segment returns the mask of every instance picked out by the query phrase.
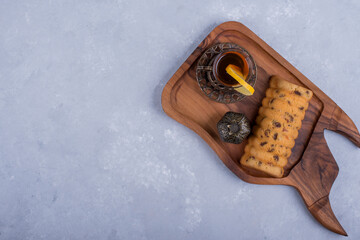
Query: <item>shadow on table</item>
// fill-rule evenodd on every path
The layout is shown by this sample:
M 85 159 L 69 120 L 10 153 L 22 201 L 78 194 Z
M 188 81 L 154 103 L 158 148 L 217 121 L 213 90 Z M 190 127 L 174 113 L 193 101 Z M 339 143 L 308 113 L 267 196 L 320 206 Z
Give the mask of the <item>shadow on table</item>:
M 196 48 L 200 43 L 218 24 L 214 23 L 215 24 L 211 24 L 202 31 L 195 40 L 191 43 L 190 44 L 189 48 L 184 52 L 180 58 L 178 58 L 174 65 L 175 66 L 168 66 L 170 67 L 167 73 L 161 78 L 159 83 L 156 86 L 154 90 L 153 103 L 154 108 L 162 114 L 164 113 L 161 104 L 161 96 L 163 89 L 165 85 L 181 65 Z

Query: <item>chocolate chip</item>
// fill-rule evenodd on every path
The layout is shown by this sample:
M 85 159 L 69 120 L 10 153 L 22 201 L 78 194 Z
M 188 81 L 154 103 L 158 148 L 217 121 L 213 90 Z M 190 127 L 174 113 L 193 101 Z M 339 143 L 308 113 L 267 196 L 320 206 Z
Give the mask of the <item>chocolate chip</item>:
M 300 109 L 301 111 L 304 110 L 304 107 L 299 107 L 299 111 Z
M 285 94 L 280 94 L 279 97 L 281 98 L 285 96 Z
M 301 96 L 301 93 L 299 91 L 295 90 L 294 93 L 295 94 Z
M 294 117 L 293 116 L 289 114 L 290 122 L 293 122 L 294 121 Z
M 266 137 L 269 137 L 270 131 L 270 129 L 266 129 L 264 133 Z
M 274 147 L 274 144 L 271 144 L 271 147 Z
M 279 156 L 278 155 L 274 155 L 273 157 L 275 161 L 279 161 Z
M 276 149 L 272 148 L 270 149 L 266 152 L 270 152 L 270 153 L 274 151 Z
M 274 91 L 277 93 L 279 93 L 279 90 Z
M 270 104 L 274 102 L 275 99 L 273 97 L 270 101 Z
M 271 107 L 272 110 L 274 110 L 274 107 Z
M 262 164 L 262 162 L 260 160 L 258 163 L 258 166 L 261 166 Z
M 281 123 L 275 121 L 274 123 L 273 121 L 273 124 L 275 127 L 280 128 L 281 127 Z
M 287 101 L 290 106 L 291 106 L 291 102 L 289 100 Z
M 293 122 L 294 120 L 294 118 L 290 113 L 286 112 L 285 111 L 285 115 L 290 119 L 286 119 L 287 122 L 290 123 L 288 122 Z
M 261 146 L 263 146 L 267 144 L 266 140 L 265 142 L 261 142 L 260 145 Z
M 309 94 L 309 91 L 307 89 L 306 93 Z
M 276 140 L 278 136 L 278 133 L 276 133 L 273 135 L 273 139 Z

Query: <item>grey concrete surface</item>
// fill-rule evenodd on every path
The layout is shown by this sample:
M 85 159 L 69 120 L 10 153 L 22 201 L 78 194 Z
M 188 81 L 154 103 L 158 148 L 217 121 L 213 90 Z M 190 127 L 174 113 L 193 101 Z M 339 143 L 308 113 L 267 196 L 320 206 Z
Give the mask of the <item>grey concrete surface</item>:
M 140 1 L 106 0 L 102 1 L 32 0 L 22 1 L 2 0 L 0 6 L 0 239 L 268 239 L 343 239 L 316 222 L 306 209 L 298 193 L 290 187 L 253 185 L 243 182 L 230 172 L 200 137 L 164 114 L 160 102 L 161 92 L 166 82 L 201 41 L 216 25 L 229 20 L 240 21 L 256 33 L 340 105 L 360 127 L 359 95 L 360 55 L 360 1 L 284 1 L 243 1 L 239 0 L 167 1 L 162 0 Z M 325 135 L 331 150 L 341 170 L 333 187 L 330 198 L 333 209 L 351 239 L 360 239 L 360 150 L 342 136 L 327 131 Z

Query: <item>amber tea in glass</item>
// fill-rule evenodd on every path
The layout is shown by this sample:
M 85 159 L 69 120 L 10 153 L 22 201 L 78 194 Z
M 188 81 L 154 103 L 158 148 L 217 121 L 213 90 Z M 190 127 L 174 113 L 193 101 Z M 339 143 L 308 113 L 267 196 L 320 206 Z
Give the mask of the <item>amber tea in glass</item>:
M 243 55 L 238 52 L 234 51 L 228 51 L 222 53 L 218 56 L 216 58 L 214 62 L 214 68 L 213 66 L 215 76 L 220 82 L 226 86 L 235 87 L 239 85 L 238 81 L 237 81 L 226 72 L 226 67 L 230 64 L 231 64 L 235 65 L 241 69 L 241 72 L 244 77 L 244 81 L 246 79 L 249 73 L 249 66 L 246 60 Z

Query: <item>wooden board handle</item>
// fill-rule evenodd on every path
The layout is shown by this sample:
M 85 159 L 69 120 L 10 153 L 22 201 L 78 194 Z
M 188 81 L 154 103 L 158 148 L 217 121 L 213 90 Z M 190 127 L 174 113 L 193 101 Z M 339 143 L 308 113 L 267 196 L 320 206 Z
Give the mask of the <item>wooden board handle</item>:
M 330 123 L 328 128 L 327 129 L 337 132 L 346 137 L 350 140 L 357 146 L 360 148 L 360 135 L 358 130 L 354 123 L 350 118 L 340 107 L 336 105 L 335 109 L 334 109 Z
M 322 198 L 309 207 L 308 208 L 312 215 L 324 226 L 328 229 L 334 232 L 342 235 L 347 236 L 347 234 L 338 221 L 332 210 L 329 200 L 328 196 Z
M 324 137 L 323 126 L 321 122 L 317 125 L 313 134 L 300 162 L 292 169 L 289 175 L 289 183 L 298 190 L 311 214 L 325 227 L 330 230 L 339 234 L 347 236 L 345 231 L 340 224 L 334 214 L 331 208 L 328 197 L 332 186 L 338 173 L 339 168 L 328 147 Z

